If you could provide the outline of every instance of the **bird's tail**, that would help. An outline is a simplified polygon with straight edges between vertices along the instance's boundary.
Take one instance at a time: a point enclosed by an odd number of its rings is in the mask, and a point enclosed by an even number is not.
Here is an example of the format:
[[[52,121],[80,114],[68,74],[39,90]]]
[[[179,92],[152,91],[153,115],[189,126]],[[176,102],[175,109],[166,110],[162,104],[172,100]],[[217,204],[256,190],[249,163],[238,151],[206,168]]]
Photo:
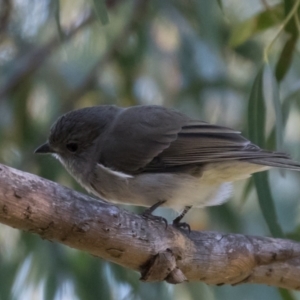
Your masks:
[[[272,167],[288,169],[298,171],[300,171],[300,163],[293,160],[285,153],[278,152],[274,152],[262,151],[261,154],[264,153],[266,157],[263,157],[247,159],[247,161],[253,163]]]

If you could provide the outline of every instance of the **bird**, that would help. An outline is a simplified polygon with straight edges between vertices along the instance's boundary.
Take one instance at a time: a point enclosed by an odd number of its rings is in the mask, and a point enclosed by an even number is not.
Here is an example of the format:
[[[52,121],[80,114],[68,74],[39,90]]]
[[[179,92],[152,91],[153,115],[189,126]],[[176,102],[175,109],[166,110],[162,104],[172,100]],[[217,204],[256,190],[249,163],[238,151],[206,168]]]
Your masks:
[[[175,227],[190,227],[181,220],[192,207],[202,207],[220,205],[229,199],[232,193],[232,182],[248,178],[254,173],[264,171],[274,167],[300,171],[300,163],[294,161],[285,153],[270,151],[262,149],[241,135],[239,131],[218,125],[211,124],[188,116],[174,109],[155,105],[141,105],[124,108],[111,105],[99,105],[70,111],[58,118],[51,127],[47,142],[36,149],[34,153],[43,154],[51,154],[58,159],[70,174],[89,192],[100,198],[113,203],[147,207],[143,214],[145,217],[163,219],[162,217],[151,215],[157,207],[166,207],[171,208],[180,214],[172,221]]]

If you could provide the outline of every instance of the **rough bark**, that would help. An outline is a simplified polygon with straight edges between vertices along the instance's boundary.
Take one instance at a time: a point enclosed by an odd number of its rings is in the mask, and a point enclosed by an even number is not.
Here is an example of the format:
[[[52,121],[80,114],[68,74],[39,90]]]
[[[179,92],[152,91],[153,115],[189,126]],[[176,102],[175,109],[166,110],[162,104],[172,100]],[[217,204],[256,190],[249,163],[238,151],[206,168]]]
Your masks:
[[[185,231],[177,230],[170,225],[166,228],[164,223],[146,219],[139,215],[134,214],[100,200],[95,199],[36,176],[0,164],[0,222],[12,227],[38,234],[43,238],[64,244],[140,272],[142,281],[166,281],[172,283],[179,283],[185,281],[202,281],[208,284],[226,284],[255,283],[266,284],[286,288],[300,290],[300,244],[294,241],[264,237],[247,236],[239,234],[224,234],[216,232],[199,232],[193,231],[189,234]]]

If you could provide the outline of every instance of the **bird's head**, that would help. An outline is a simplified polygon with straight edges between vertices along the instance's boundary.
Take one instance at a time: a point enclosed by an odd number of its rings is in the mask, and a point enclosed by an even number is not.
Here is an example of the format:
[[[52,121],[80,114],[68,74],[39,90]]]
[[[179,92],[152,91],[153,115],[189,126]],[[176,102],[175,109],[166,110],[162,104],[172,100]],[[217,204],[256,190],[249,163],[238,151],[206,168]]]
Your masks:
[[[35,153],[40,154],[46,154],[50,153],[60,160],[66,168],[70,171],[74,168],[74,164],[81,165],[85,162],[90,162],[95,154],[96,150],[95,149],[97,141],[101,135],[114,114],[116,107],[112,106],[97,106],[95,107],[90,107],[76,110],[69,112],[62,116],[52,125],[47,142],[43,144],[35,150]]]

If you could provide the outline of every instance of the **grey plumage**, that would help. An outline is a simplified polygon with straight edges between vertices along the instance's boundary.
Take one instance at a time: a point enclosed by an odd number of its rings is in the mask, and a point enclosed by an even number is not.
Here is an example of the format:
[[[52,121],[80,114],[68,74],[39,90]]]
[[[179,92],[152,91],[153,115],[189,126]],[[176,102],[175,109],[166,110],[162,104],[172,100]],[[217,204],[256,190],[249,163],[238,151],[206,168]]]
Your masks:
[[[288,154],[263,150],[246,139],[238,131],[192,119],[177,111],[159,106],[138,106],[127,108],[121,108],[113,106],[96,106],[69,112],[57,120],[51,129],[48,143],[35,152],[53,152],[76,179],[91,192],[105,199],[113,202],[147,206],[151,206],[159,201],[165,201],[164,205],[179,210],[186,206],[203,206],[220,204],[230,196],[230,182],[249,177],[252,173],[262,171],[272,166],[300,171],[300,164],[290,159]]]

